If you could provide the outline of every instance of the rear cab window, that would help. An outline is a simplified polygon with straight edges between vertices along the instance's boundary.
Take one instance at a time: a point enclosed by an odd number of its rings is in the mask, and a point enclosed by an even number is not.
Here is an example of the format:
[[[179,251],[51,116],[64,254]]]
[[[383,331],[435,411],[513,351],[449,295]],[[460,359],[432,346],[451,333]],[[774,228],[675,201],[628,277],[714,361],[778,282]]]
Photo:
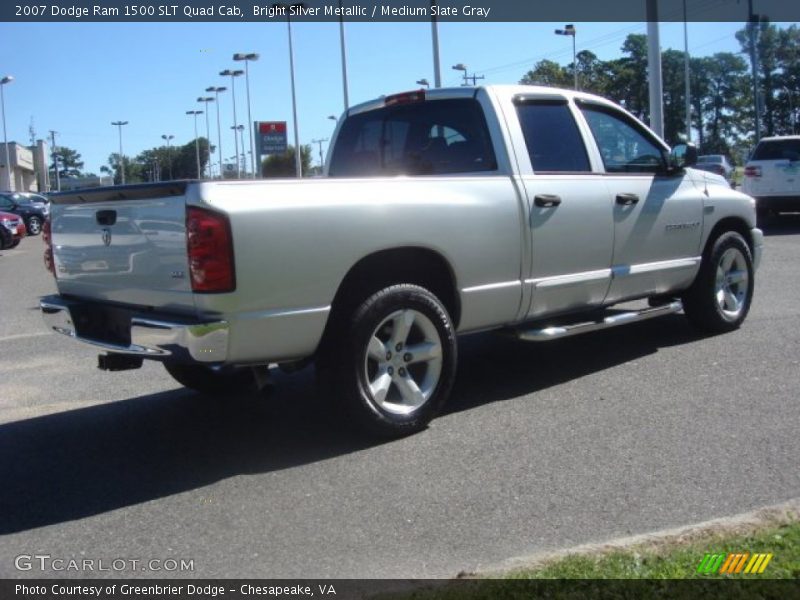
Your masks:
[[[530,100],[522,98],[515,101],[517,113],[534,173],[582,173],[591,172],[589,158],[580,132],[566,100]]]
[[[497,164],[483,111],[478,101],[472,98],[424,101],[390,106],[357,114],[347,118],[336,140],[328,175],[334,177],[416,175],[434,175],[496,171]]]

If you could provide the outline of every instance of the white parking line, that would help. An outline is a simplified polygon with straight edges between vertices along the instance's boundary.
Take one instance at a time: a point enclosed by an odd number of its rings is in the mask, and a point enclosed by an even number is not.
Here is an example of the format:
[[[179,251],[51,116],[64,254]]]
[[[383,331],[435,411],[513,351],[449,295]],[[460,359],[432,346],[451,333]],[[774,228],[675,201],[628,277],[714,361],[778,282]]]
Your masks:
[[[46,336],[53,334],[55,332],[49,331],[43,331],[41,332],[30,333],[22,334],[18,334],[2,337],[0,337],[0,342],[11,341],[11,340],[31,338],[35,337]]]

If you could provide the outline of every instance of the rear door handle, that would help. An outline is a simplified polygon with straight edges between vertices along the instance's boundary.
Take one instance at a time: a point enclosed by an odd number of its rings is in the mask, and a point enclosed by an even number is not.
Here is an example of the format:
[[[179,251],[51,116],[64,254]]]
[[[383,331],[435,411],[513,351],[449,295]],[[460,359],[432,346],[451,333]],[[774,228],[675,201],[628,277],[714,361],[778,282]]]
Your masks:
[[[639,197],[637,194],[629,193],[621,193],[616,195],[616,203],[620,205],[634,205],[639,202]]]
[[[560,197],[561,196],[549,194],[537,194],[534,198],[534,204],[539,207],[554,207],[560,205],[562,201]]]

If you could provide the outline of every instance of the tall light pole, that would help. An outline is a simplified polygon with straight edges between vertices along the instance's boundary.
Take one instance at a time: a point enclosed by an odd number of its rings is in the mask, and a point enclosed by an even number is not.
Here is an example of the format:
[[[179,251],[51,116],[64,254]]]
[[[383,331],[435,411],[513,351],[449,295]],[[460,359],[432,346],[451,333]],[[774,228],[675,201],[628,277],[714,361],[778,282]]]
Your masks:
[[[272,5],[284,10],[287,17],[287,24],[289,57],[293,118],[293,124],[295,144],[295,163],[296,177],[301,178],[302,174],[301,149],[299,143],[299,134],[297,114],[294,68],[294,62],[290,12],[291,7],[300,7],[305,6],[301,3],[292,5],[278,4]]]
[[[210,86],[204,91],[209,92],[214,92],[215,94],[216,114],[218,135],[217,144],[217,150],[219,158],[218,165],[219,163],[219,175],[221,179],[223,174],[222,141],[220,119],[220,110],[219,93],[226,91],[227,87],[220,87]]]
[[[688,44],[688,27],[687,0],[683,0],[684,32],[684,68],[685,90],[685,115],[686,141],[691,143],[691,99],[690,76],[690,60]]]
[[[233,105],[234,129],[238,126],[236,109],[235,88],[235,78],[244,74],[244,70],[233,70],[227,69],[220,72],[220,76],[230,76],[231,80],[232,101]],[[238,139],[236,135],[234,135],[235,141],[235,150],[237,157],[239,154],[238,143]],[[241,178],[241,167],[237,159],[237,178]]]
[[[463,86],[468,86],[470,78],[472,81],[472,85],[475,86],[478,79],[484,79],[484,76],[477,76],[474,72],[473,75],[468,75],[467,70],[467,66],[462,63],[459,63],[451,67],[454,70],[463,71],[464,75],[463,74],[464,81]],[[421,83],[419,81],[416,83]],[[425,81],[427,80],[420,80]]]
[[[342,0],[339,0],[338,4],[340,11],[340,15],[339,19],[341,60],[342,66],[343,97],[344,101],[344,107],[345,111],[349,109],[349,104],[348,83],[347,76],[346,53],[344,18],[342,8]]]
[[[119,160],[121,179],[121,184],[124,185],[125,183],[125,170],[123,150],[122,141],[122,126],[127,125],[129,121],[116,121],[111,123],[114,126],[118,126],[119,136]]]
[[[173,135],[162,134],[162,139],[166,140],[168,151],[169,175],[169,179],[172,180],[173,178],[172,160],[171,153],[171,148],[170,141],[175,137]]]
[[[438,32],[438,24],[436,16],[431,17],[432,41],[433,64],[434,68],[434,85],[437,89],[441,87],[441,77],[440,58]],[[436,7],[436,0],[431,0],[431,8]],[[433,11],[431,11],[432,15],[433,15]]]
[[[198,179],[202,179],[201,170],[199,144],[197,128],[197,115],[203,114],[203,111],[197,110],[186,111],[186,115],[193,115],[194,119],[195,147],[196,145],[196,159],[197,175]]]
[[[254,53],[237,53],[232,56],[234,61],[245,61],[245,72],[247,96],[248,124],[247,128],[249,137],[249,143],[251,159],[252,178],[256,177],[254,144],[253,133],[254,125],[251,114],[250,90],[249,83],[249,62],[258,60],[260,54]]]
[[[576,57],[576,30],[573,24],[566,24],[564,29],[557,29],[553,32],[557,35],[572,36],[573,56],[574,86],[575,91],[579,90],[578,77],[578,67]]]
[[[10,156],[7,135],[4,100],[4,86],[14,80],[13,76],[8,75],[1,78],[0,81],[0,103],[2,106],[2,113],[5,153],[5,160],[6,182],[5,189],[13,192],[11,171]]]
[[[238,152],[238,144],[237,147],[237,152],[235,161],[238,169],[238,165],[240,165],[244,162],[246,163],[245,147],[244,146],[243,135],[244,125],[231,126],[231,128],[234,132],[234,137],[238,140],[238,136],[242,137],[241,143],[241,147],[242,151],[240,155]]]
[[[754,105],[755,142],[758,143],[761,137],[761,124],[760,87],[758,79],[758,58],[757,39],[759,35],[758,28],[761,17],[753,12],[753,0],[748,0],[748,25],[747,29],[750,45],[750,58],[751,64]]]
[[[212,176],[211,169],[210,146],[211,148],[210,139],[209,117],[208,104],[210,102],[214,102],[214,97],[198,97],[197,101],[205,104],[206,137],[207,138],[208,154],[208,172],[209,178]]]
[[[663,138],[664,134],[662,66],[660,44],[660,34],[658,16],[658,0],[646,0],[648,59],[648,74],[650,127],[658,136]]]

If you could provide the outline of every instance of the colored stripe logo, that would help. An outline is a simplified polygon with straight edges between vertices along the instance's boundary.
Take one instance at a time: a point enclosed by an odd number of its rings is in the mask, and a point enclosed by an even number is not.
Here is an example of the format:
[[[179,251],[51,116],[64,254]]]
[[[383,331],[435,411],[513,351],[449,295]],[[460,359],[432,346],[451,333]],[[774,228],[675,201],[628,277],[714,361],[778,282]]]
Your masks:
[[[704,574],[760,574],[764,572],[774,554],[770,553],[759,553],[751,554],[747,552],[740,553],[716,554],[707,553],[701,561],[697,568],[697,573]]]

